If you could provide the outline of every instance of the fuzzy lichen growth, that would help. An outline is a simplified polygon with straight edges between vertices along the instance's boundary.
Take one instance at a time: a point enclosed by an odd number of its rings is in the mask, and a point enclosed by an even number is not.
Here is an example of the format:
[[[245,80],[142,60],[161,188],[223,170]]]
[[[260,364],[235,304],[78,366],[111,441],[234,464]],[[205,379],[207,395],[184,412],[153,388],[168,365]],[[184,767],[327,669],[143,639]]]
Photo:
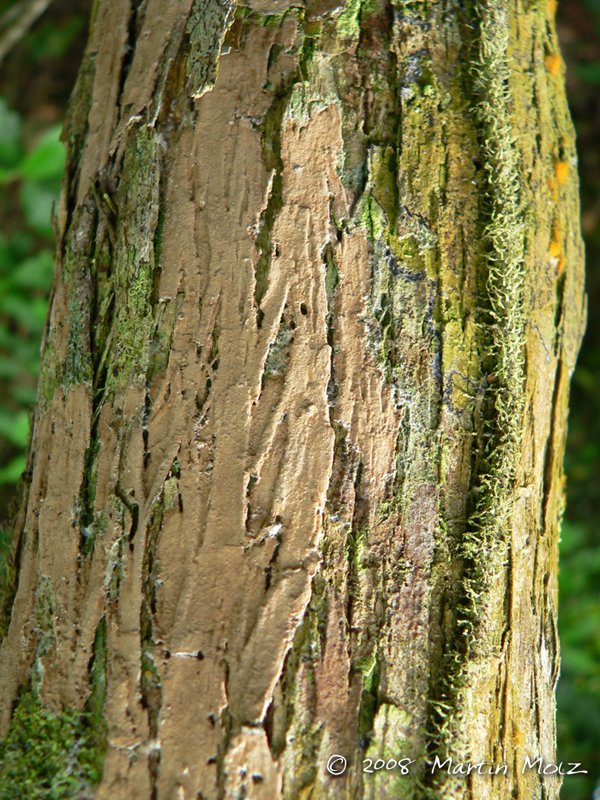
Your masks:
[[[465,541],[465,555],[481,557],[481,543],[491,553],[499,545],[497,559],[502,559],[514,501],[513,485],[519,460],[524,402],[524,333],[523,300],[525,226],[520,202],[519,155],[510,126],[510,103],[507,52],[509,37],[508,3],[495,1],[481,8],[480,59],[476,74],[476,90],[481,98],[475,110],[483,133],[483,148],[484,166],[488,176],[487,197],[489,204],[489,221],[485,230],[488,274],[487,283],[491,321],[490,328],[497,386],[494,391],[495,416],[492,434],[494,446],[488,461],[488,469],[481,479],[481,500],[473,518],[473,533]]]
[[[511,128],[512,98],[510,92],[508,49],[510,33],[509,4],[504,0],[493,0],[479,6],[479,54],[472,68],[476,103],[474,114],[481,137],[480,147],[486,178],[484,199],[487,219],[484,231],[489,322],[488,326],[495,381],[490,393],[493,397],[493,410],[487,425],[489,447],[484,462],[475,478],[477,482],[477,501],[459,548],[465,564],[462,600],[456,613],[460,643],[446,655],[436,699],[431,699],[433,725],[431,733],[437,752],[464,760],[470,759],[468,734],[461,725],[461,714],[466,705],[479,654],[493,652],[494,645],[490,638],[490,616],[494,601],[492,594],[507,558],[515,495],[515,481],[520,457],[525,393],[523,288],[524,274],[525,228],[520,198],[519,153]],[[429,792],[430,797],[451,796],[460,791],[460,777],[440,773]]]

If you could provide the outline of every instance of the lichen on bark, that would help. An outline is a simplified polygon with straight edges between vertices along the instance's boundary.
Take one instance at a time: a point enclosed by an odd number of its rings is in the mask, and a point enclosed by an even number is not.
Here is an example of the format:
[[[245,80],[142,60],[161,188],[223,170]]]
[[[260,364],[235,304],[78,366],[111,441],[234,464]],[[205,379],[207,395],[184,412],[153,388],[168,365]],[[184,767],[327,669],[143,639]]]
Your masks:
[[[24,732],[34,728],[48,734],[40,752],[58,776],[72,776],[98,799],[140,798],[418,798],[557,797],[557,782],[521,769],[523,754],[554,757],[553,694],[559,660],[555,637],[556,561],[567,392],[583,324],[581,258],[572,131],[558,70],[552,13],[545,5],[520,2],[354,2],[250,0],[247,6],[178,0],[168,6],[105,0],[96,7],[89,48],[66,126],[70,161],[57,221],[59,244],[24,503],[14,529],[19,579],[0,656],[0,734],[5,736],[3,772],[14,783],[24,767]],[[430,773],[435,756],[510,763],[507,777]],[[410,771],[362,772],[364,759],[414,759]],[[325,766],[333,752],[348,758],[348,772],[334,779]]]

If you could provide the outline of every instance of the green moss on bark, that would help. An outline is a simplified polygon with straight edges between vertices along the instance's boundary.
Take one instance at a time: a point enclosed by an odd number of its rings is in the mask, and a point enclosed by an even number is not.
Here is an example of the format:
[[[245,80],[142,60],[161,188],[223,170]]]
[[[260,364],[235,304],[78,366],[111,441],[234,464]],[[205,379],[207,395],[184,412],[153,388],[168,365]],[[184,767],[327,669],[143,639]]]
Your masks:
[[[32,686],[22,688],[17,701],[8,735],[0,747],[0,800],[70,800],[75,797],[87,795],[91,787],[100,782],[106,742],[106,724],[102,715],[106,691],[106,623],[104,618],[97,628],[92,659],[90,665],[91,694],[82,712],[66,709],[56,715],[44,710]],[[51,623],[52,601],[46,587],[40,590],[36,605],[36,621],[45,626]]]
[[[118,208],[116,234],[119,244],[114,271],[113,284],[115,299],[115,309],[110,333],[106,340],[105,350],[110,346],[112,352],[111,365],[105,380],[106,397],[110,396],[131,382],[145,384],[150,358],[150,344],[154,325],[155,235],[159,225],[160,168],[158,147],[153,130],[143,126],[132,137],[124,155],[123,172],[115,204]]]

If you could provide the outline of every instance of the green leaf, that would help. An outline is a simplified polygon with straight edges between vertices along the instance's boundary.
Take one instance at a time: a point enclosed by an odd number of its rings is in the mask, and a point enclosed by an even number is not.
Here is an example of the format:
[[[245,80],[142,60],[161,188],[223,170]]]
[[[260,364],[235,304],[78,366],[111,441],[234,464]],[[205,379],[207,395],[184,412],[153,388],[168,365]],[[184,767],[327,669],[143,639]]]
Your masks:
[[[9,358],[0,356],[0,377],[10,380],[14,379],[22,369],[20,364],[16,362],[14,358]]]
[[[7,252],[10,259],[10,265],[11,271],[14,264],[23,261],[29,254],[32,248],[34,241],[31,232],[23,230],[17,230],[6,242]]]
[[[579,365],[576,369],[573,375],[573,382],[575,383],[586,392],[592,393],[596,391],[596,378],[593,372]]]
[[[586,676],[598,674],[598,665],[596,660],[587,653],[584,649],[576,647],[571,647],[564,645],[561,649],[562,672],[566,674],[570,672],[576,675]]]
[[[23,411],[16,413],[11,413],[4,409],[0,409],[0,435],[17,447],[24,448],[27,444],[29,436],[29,417],[27,412]]]
[[[36,181],[30,180],[25,181],[21,189],[21,204],[28,223],[37,233],[48,237],[52,236],[51,216],[53,203],[57,201],[58,198],[56,193],[51,191]]]
[[[33,151],[26,156],[20,167],[21,174],[36,181],[63,176],[64,170],[66,153],[64,145],[59,140],[62,125],[56,125],[44,134]]]
[[[18,112],[10,109],[5,99],[0,97],[0,165],[8,168],[16,166],[21,159],[23,154],[23,150],[20,143],[21,127],[21,118]],[[3,179],[6,170],[0,170],[0,180]]]
[[[46,299],[40,298],[26,298],[16,293],[11,293],[0,297],[0,310],[12,317],[22,328],[33,333],[40,334],[43,330],[46,315],[47,305]]]
[[[21,475],[26,469],[26,457],[23,455],[19,455],[10,461],[8,465],[0,469],[0,485],[7,484],[16,484],[18,481]]]
[[[51,281],[53,266],[53,257],[51,249],[44,249],[35,255],[27,259],[18,265],[12,276],[13,282],[21,288],[31,289],[35,288],[44,289],[48,289]]]
[[[0,167],[0,184],[4,184],[9,183],[19,177],[19,172],[15,169],[7,169],[3,167]]]
[[[589,83],[600,84],[600,64],[579,64],[576,68],[576,75],[582,80]]]
[[[31,387],[23,386],[25,385],[16,384],[11,391],[11,396],[13,400],[23,406],[33,406],[36,400],[36,389]],[[37,375],[39,371],[39,354],[38,356],[35,372],[34,374]]]
[[[66,52],[78,32],[84,24],[84,19],[77,14],[65,23],[62,20],[60,24],[50,24],[45,27],[39,27],[31,38],[31,57],[33,61],[51,58],[61,58]]]

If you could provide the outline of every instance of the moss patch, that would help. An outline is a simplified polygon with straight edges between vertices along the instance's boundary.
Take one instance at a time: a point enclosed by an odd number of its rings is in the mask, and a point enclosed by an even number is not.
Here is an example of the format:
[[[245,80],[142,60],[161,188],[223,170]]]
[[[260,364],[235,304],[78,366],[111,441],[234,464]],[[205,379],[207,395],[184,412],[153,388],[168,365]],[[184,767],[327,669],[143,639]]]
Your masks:
[[[83,712],[65,710],[58,714],[52,714],[44,710],[32,686],[22,688],[15,708],[9,733],[0,748],[0,800],[66,800],[80,796],[101,779],[104,754],[106,747],[106,724],[102,715],[106,691],[106,623],[103,619],[97,629],[90,669],[92,691]],[[48,599],[45,594],[36,607],[36,616],[48,612]]]

